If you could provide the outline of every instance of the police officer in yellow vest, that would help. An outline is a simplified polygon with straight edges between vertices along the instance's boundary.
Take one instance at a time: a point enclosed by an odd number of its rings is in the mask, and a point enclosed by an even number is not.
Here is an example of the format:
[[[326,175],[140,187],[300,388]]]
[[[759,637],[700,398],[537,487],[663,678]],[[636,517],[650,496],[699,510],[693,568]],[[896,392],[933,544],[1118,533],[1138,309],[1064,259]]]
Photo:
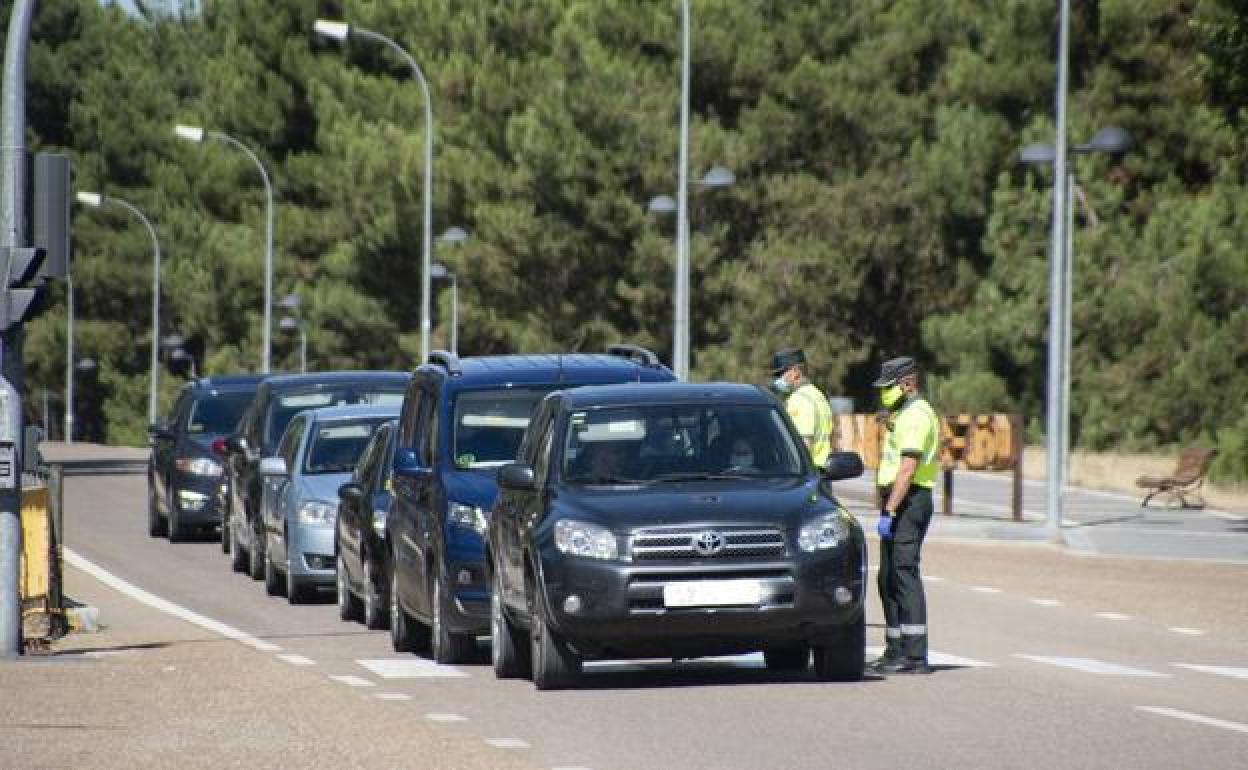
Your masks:
[[[886,645],[884,655],[872,664],[872,669],[880,674],[929,673],[927,621],[924,590],[920,574],[920,552],[933,512],[932,489],[937,477],[940,440],[939,420],[929,403],[919,394],[917,365],[911,357],[900,357],[885,362],[874,385],[879,391],[881,403],[889,412],[889,428],[876,479],[883,505],[877,529],[880,537],[880,559],[878,587],[886,621]]]
[[[772,386],[780,393],[787,395],[786,410],[806,444],[817,467],[823,468],[832,449],[833,429],[833,416],[828,400],[821,391],[805,377],[806,358],[801,348],[787,348],[774,354],[772,358],[772,373],[776,378]]]

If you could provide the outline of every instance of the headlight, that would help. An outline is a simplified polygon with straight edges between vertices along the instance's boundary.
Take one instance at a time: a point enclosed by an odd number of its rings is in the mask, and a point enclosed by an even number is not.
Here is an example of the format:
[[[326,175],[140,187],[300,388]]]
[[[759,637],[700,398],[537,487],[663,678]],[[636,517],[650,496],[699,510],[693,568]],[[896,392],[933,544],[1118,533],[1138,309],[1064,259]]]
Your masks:
[[[191,475],[210,477],[220,477],[224,470],[221,464],[209,458],[203,457],[193,458],[176,458],[175,467],[177,471]]]
[[[806,552],[834,548],[849,538],[850,532],[849,522],[843,513],[838,512],[821,516],[809,522],[801,528],[798,540],[799,547]]]
[[[617,539],[611,531],[597,525],[571,520],[559,520],[555,527],[555,546],[563,553],[590,558],[607,559],[616,559],[618,555]]]
[[[197,511],[203,508],[208,499],[207,495],[190,490],[179,489],[177,495],[180,506],[186,510]]]
[[[336,505],[321,501],[310,501],[303,503],[298,512],[298,519],[300,523],[312,525],[332,525],[336,517]]]
[[[453,524],[476,531],[479,534],[484,535],[488,527],[486,515],[482,508],[455,502],[449,503],[448,515],[450,520]]]
[[[383,510],[375,510],[373,513],[372,523],[375,533],[379,536],[384,536],[387,515],[387,511]]]

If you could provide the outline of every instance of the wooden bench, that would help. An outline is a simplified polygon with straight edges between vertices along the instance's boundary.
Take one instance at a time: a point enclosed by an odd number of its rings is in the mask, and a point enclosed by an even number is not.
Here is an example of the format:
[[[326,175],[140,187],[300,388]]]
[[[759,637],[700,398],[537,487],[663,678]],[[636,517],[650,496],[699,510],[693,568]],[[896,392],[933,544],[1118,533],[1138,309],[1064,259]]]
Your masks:
[[[1171,475],[1163,477],[1141,476],[1136,481],[1136,486],[1150,490],[1141,503],[1141,507],[1147,507],[1151,499],[1158,495],[1163,495],[1168,507],[1177,508],[1204,508],[1206,503],[1199,492],[1216,452],[1212,449],[1189,447],[1180,453],[1175,471]]]

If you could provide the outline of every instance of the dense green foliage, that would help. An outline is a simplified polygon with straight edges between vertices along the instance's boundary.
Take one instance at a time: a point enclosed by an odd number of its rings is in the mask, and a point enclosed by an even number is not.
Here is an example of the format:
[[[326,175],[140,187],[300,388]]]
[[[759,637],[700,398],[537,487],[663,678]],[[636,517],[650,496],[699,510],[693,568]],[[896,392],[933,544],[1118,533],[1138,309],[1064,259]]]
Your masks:
[[[224,145],[176,143],[174,122],[200,123],[254,145],[272,170],[278,193],[278,291],[300,293],[315,367],[411,367],[418,352],[423,101],[402,63],[374,45],[319,42],[310,31],[315,16],[346,17],[402,41],[429,75],[436,117],[435,230],[462,224],[473,238],[436,255],[460,276],[461,353],[596,348],[620,339],[669,350],[672,222],[647,212],[647,200],[676,186],[679,15],[676,0],[346,0],[207,0],[201,18],[133,18],[84,0],[42,0],[30,65],[32,146],[68,149],[80,184],[131,200],[157,220],[165,250],[165,329],[204,339],[208,373],[255,368],[259,360],[264,196],[249,161]],[[1021,145],[1052,140],[1056,3],[1015,0],[695,0],[692,175],[722,163],[738,175],[733,188],[698,192],[692,199],[695,376],[764,380],[767,355],[783,343],[805,345],[818,382],[867,403],[871,373],[882,357],[912,351],[930,368],[936,402],[946,410],[1022,410],[1039,437],[1044,393],[1051,171],[1018,165]],[[1127,127],[1139,144],[1123,157],[1079,157],[1076,171],[1100,224],[1081,217],[1075,238],[1074,437],[1085,448],[1147,448],[1200,441],[1222,445],[1221,474],[1248,478],[1248,273],[1243,102],[1248,96],[1248,12],[1235,0],[1085,0],[1074,2],[1070,120],[1073,143],[1110,124]],[[87,384],[112,441],[140,442],[146,394],[150,255],[145,234],[117,210],[76,212],[77,347],[100,361],[99,382]],[[61,388],[65,339],[61,298],[29,330],[30,393]],[[297,364],[295,339],[275,331],[275,363],[288,369]],[[439,291],[435,342],[445,346],[450,292]]]

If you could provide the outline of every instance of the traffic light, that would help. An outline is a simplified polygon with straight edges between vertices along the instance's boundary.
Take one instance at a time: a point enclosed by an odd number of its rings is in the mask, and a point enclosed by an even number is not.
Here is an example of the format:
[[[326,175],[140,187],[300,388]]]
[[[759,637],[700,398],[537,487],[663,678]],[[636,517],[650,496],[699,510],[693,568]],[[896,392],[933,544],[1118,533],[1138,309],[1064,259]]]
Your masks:
[[[0,305],[0,332],[29,320],[41,311],[48,279],[66,277],[69,268],[70,248],[69,209],[70,205],[70,162],[68,156],[40,153],[33,157],[31,180],[30,211],[33,227],[33,246],[0,250],[0,258],[9,268]]]

